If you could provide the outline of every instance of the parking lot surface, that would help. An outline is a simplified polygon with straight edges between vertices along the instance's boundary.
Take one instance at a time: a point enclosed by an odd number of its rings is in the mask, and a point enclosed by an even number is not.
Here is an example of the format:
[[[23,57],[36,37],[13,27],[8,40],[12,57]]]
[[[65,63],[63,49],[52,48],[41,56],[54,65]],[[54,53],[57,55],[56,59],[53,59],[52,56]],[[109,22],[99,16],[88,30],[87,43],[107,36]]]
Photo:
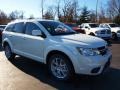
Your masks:
[[[73,80],[69,82],[60,82],[55,80],[50,77],[47,71],[46,66],[42,64],[26,58],[22,57],[16,57],[14,61],[8,61],[5,56],[4,53],[4,52],[0,45],[0,90],[54,90],[58,89],[63,90],[100,90],[120,90],[120,41],[116,42],[113,42],[111,49],[112,49],[113,57],[109,71],[105,74],[106,75],[96,77],[84,76],[75,76],[77,77]]]

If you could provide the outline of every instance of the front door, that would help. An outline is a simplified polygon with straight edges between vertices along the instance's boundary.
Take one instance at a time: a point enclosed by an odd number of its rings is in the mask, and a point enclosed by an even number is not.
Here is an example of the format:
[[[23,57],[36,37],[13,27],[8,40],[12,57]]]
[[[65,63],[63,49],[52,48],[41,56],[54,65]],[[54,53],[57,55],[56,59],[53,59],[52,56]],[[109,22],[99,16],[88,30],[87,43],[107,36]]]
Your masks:
[[[27,22],[29,23],[26,23],[26,27],[24,39],[23,42],[24,40],[24,44],[22,44],[24,48],[23,49],[24,54],[25,52],[25,56],[26,54],[28,58],[29,57],[38,61],[43,62],[45,61],[43,61],[44,57],[44,53],[45,43],[45,38],[43,38],[40,36],[33,36],[32,33],[33,30],[40,30],[40,28],[35,24],[31,22]]]

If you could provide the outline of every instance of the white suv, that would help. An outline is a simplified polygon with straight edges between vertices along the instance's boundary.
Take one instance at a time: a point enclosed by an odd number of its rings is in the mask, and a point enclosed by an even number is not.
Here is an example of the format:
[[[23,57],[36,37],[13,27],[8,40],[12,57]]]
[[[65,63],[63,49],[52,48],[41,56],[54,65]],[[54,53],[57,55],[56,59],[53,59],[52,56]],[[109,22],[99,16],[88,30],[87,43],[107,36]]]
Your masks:
[[[48,20],[17,20],[19,21],[14,21],[8,24],[4,31],[3,32],[3,45],[5,52],[6,57],[10,60],[13,60],[15,57],[15,55],[18,55],[26,57],[43,63],[47,65],[50,72],[52,76],[59,80],[67,80],[71,78],[75,73],[78,74],[97,75],[101,74],[104,70],[109,67],[111,58],[112,56],[111,51],[109,50],[105,41],[99,38],[87,35],[77,33],[67,26],[60,22]]]
[[[105,28],[109,28],[111,30],[112,34],[112,39],[115,40],[119,39],[120,37],[120,26],[114,23],[104,23],[99,25],[101,26],[99,27]]]
[[[99,37],[104,39],[105,40],[110,40],[112,36],[111,31],[111,30],[107,28],[103,28],[99,27],[99,24],[93,23],[84,23],[80,25],[82,26],[81,27],[84,31],[85,29],[86,34]]]

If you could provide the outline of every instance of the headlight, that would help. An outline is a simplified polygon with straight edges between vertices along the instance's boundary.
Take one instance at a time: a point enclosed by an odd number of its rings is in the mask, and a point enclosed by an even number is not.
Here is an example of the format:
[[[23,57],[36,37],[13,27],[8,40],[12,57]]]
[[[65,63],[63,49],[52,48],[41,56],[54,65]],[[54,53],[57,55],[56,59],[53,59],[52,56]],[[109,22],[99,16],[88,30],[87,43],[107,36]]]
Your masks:
[[[100,34],[100,31],[97,31],[94,33],[99,34]]]
[[[100,53],[97,49],[87,48],[83,48],[77,47],[77,49],[80,53],[81,55],[88,56],[93,56],[100,55]]]
[[[120,33],[120,30],[118,30],[117,33]]]

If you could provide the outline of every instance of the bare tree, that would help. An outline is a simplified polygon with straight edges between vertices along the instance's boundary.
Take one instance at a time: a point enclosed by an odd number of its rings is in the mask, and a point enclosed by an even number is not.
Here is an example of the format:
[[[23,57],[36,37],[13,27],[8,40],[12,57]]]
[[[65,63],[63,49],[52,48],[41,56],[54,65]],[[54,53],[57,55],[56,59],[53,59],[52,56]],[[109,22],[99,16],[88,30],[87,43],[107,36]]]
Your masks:
[[[8,21],[9,23],[9,21],[6,14],[2,11],[0,11],[0,24],[7,24]]]
[[[19,11],[15,10],[17,11],[12,11],[9,16],[9,19],[13,20],[18,19],[23,19],[24,17],[24,12],[23,11]]]
[[[108,13],[111,18],[113,18],[118,15],[120,16],[120,0],[109,0],[108,3]]]
[[[108,4],[107,12],[109,12],[107,14],[112,21],[118,23],[120,23],[120,0],[109,0],[107,4]]]
[[[62,9],[63,15],[62,17],[64,17],[64,22],[73,22],[77,15],[77,0],[64,0],[64,5]]]
[[[44,15],[43,16],[44,19],[54,19],[55,15],[55,13],[53,7],[48,7],[48,8]]]
[[[104,9],[101,3],[101,6],[100,11],[98,17],[99,15],[99,21],[97,22],[102,23],[106,22],[106,12],[105,7]]]
[[[90,16],[90,21],[91,23],[95,23],[96,21],[96,15],[95,11],[91,11]]]

